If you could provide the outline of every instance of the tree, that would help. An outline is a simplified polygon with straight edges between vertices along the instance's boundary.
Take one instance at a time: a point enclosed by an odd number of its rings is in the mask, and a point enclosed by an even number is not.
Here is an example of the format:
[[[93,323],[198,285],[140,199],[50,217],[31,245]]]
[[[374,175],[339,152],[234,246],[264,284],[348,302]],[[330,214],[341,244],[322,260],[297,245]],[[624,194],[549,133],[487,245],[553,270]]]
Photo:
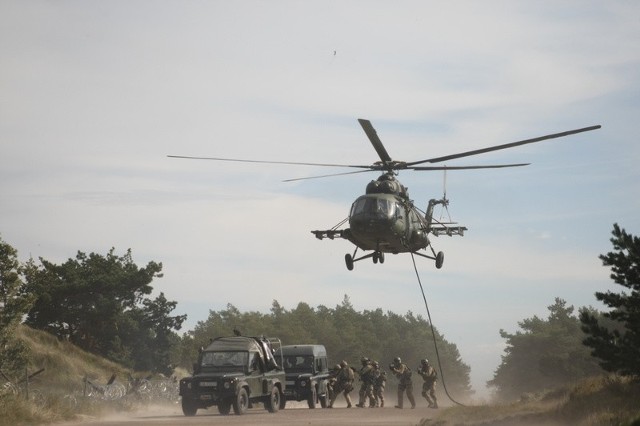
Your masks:
[[[607,326],[598,316],[586,311],[581,314],[582,329],[589,336],[584,340],[584,344],[592,349],[592,355],[600,360],[600,364],[605,371],[616,372],[623,375],[640,376],[640,238],[629,234],[617,224],[614,224],[611,241],[615,250],[599,257],[605,266],[611,267],[611,278],[615,283],[627,288],[629,292],[623,291],[616,293],[611,291],[595,293],[596,299],[608,306],[611,310],[602,314],[604,318],[617,323],[617,327]]]
[[[161,277],[162,263],[149,262],[146,267],[140,269],[133,261],[130,249],[122,256],[117,256],[112,248],[105,256],[94,253],[87,255],[79,251],[75,259],[70,259],[59,265],[40,259],[42,267],[31,265],[27,275],[26,291],[38,297],[27,315],[26,324],[49,332],[60,338],[71,342],[83,349],[129,366],[165,372],[169,363],[169,344],[176,339],[171,338],[172,330],[179,330],[187,315],[171,317],[170,313],[177,303],[167,301],[163,293],[153,301],[147,297],[153,290],[151,283],[153,279]]]
[[[590,376],[601,372],[596,362],[590,356],[588,351],[582,344],[583,335],[580,328],[580,322],[573,314],[574,306],[567,306],[564,300],[556,298],[554,304],[548,307],[549,317],[545,320],[535,316],[517,323],[522,330],[512,335],[500,329],[500,336],[508,341],[502,361],[488,385],[497,389],[497,397],[504,399],[518,398],[522,393],[540,391],[573,382],[577,379]]]
[[[18,260],[17,251],[0,237],[0,368],[6,371],[14,372],[26,365],[28,353],[27,347],[15,338],[15,331],[32,304],[32,298],[21,291],[23,284],[21,277],[23,270]]]
[[[128,357],[120,361],[139,371],[152,371],[170,375],[173,368],[171,357],[171,348],[179,342],[179,338],[173,330],[180,330],[183,322],[187,319],[187,315],[170,316],[170,313],[175,309],[177,302],[167,300],[163,292],[155,300],[144,299],[140,305],[126,312],[124,316],[128,321],[124,322],[121,328],[120,338],[123,346],[128,349]]]

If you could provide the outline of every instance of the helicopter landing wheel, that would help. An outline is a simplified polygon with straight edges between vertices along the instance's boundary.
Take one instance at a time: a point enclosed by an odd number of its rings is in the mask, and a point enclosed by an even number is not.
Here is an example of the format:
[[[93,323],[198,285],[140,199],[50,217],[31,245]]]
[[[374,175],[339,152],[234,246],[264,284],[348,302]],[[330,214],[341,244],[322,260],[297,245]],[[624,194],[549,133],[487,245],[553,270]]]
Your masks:
[[[354,261],[352,256],[348,253],[346,254],[345,255],[345,262],[346,266],[349,271],[353,270],[354,266]]]
[[[375,251],[372,255],[372,259],[374,264],[377,264],[379,259],[379,255],[377,251]]]
[[[444,254],[441,250],[437,255],[435,261],[437,270],[438,269],[439,269],[443,266],[444,258]]]
[[[380,264],[383,264],[385,260],[385,257],[384,252],[378,252],[378,256]]]

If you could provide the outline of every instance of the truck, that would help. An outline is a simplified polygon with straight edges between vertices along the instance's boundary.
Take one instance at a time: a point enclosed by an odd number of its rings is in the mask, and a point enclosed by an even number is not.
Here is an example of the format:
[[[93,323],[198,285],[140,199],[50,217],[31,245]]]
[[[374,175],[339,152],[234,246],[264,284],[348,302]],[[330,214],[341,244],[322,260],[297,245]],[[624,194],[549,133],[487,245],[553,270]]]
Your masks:
[[[273,353],[282,346],[279,339],[260,337],[232,336],[213,339],[206,348],[201,349],[196,363],[194,363],[192,376],[181,379],[179,385],[179,393],[181,397],[182,410],[185,416],[195,416],[198,409],[204,409],[216,405],[221,415],[228,415],[233,407],[235,415],[242,415],[255,403],[262,403],[269,412],[274,413],[285,406],[284,390],[285,386],[285,373],[283,369],[282,357],[276,358]]]
[[[314,409],[319,403],[322,408],[326,408],[329,401],[329,393],[328,389],[329,375],[327,352],[323,345],[313,344],[283,346],[276,352],[276,356],[282,356],[286,379],[284,394],[285,400],[306,401],[309,408]]]

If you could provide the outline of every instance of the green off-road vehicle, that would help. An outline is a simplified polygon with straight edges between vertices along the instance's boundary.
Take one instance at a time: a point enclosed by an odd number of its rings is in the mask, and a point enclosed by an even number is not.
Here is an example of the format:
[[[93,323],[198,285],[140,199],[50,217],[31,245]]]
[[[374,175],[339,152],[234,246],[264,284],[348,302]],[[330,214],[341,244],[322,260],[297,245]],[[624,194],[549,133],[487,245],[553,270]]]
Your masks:
[[[232,407],[236,415],[244,414],[254,402],[262,402],[270,413],[276,412],[285,405],[284,391],[285,383],[285,373],[282,367],[282,357],[274,358],[274,350],[281,346],[279,339],[268,339],[261,337],[234,336],[214,339],[205,349],[201,350],[198,360],[193,367],[194,371],[192,377],[185,378],[180,381],[180,391],[183,413],[187,416],[194,416],[198,409],[216,405],[220,414],[228,415]]]
[[[328,386],[329,374],[326,348],[322,345],[317,345],[307,344],[305,345],[296,345],[284,346],[276,352],[276,356],[282,355],[286,378],[285,397],[287,400],[302,401],[307,401],[308,408],[315,408],[318,402],[325,409],[329,401]]]

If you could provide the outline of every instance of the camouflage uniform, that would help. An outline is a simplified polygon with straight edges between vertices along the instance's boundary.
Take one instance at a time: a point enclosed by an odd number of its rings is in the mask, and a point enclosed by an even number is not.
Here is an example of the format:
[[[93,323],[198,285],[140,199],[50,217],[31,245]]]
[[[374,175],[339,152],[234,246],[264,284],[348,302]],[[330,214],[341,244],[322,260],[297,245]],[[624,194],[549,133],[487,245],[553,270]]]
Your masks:
[[[384,395],[386,383],[386,372],[380,369],[379,363],[375,360],[373,364],[374,370],[374,379],[375,377],[374,385],[374,389],[375,407],[384,407]]]
[[[346,361],[342,361],[340,365],[341,367],[339,372],[337,373],[335,385],[333,387],[333,394],[329,406],[332,409],[334,404],[336,397],[337,399],[338,394],[342,392],[344,396],[347,403],[347,408],[351,408],[352,402],[349,394],[353,389],[353,381],[355,377],[355,373],[353,371],[348,365]]]
[[[359,402],[356,406],[364,409],[367,397],[369,400],[370,406],[373,406],[374,402],[373,390],[374,380],[374,370],[369,359],[365,357],[361,358],[362,367],[359,372],[360,379],[361,383],[359,394]]]
[[[424,381],[422,389],[422,396],[427,400],[429,408],[438,408],[437,399],[435,391],[437,380],[437,373],[435,369],[429,364],[428,360],[423,359],[420,366],[417,371]]]
[[[398,357],[394,359],[394,363],[390,365],[390,369],[395,376],[399,379],[398,389],[397,387],[398,404],[394,407],[402,409],[403,407],[403,394],[406,389],[407,399],[408,397],[413,409],[416,406],[413,394],[413,387],[411,377],[411,371],[408,366],[402,363],[400,358]]]
[[[333,368],[329,370],[329,375],[327,384],[327,388],[329,404],[329,408],[331,408],[331,401],[335,400],[335,395],[337,395],[337,376],[342,368],[340,364],[336,364]]]

